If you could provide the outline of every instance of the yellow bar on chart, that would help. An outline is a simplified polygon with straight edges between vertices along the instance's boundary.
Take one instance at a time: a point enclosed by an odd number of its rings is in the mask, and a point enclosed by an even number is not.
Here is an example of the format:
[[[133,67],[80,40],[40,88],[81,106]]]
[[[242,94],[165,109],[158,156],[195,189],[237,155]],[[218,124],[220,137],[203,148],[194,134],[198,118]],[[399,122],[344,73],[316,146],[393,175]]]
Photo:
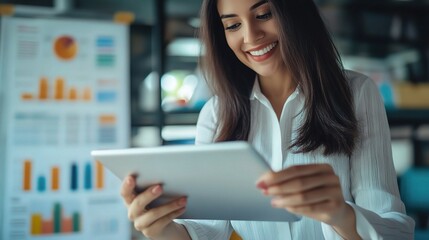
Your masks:
[[[26,101],[31,100],[35,99],[34,98],[33,94],[29,93],[24,93],[21,95],[21,99]]]
[[[30,160],[26,160],[25,162],[24,160],[23,181],[23,190],[25,191],[29,191],[31,190],[31,186],[32,170],[32,163]]]
[[[102,189],[104,186],[104,172],[103,165],[98,161],[96,161],[96,188],[98,189]]]
[[[60,185],[59,182],[60,169],[57,167],[53,167],[51,170],[51,176],[52,182],[51,187],[53,191],[55,191],[59,190]]]
[[[54,99],[57,100],[62,100],[64,99],[65,91],[65,82],[63,78],[57,78],[55,82],[55,86]]]
[[[116,116],[112,115],[101,115],[99,118],[100,124],[115,124],[116,122]]]
[[[33,214],[31,217],[31,235],[38,235],[42,234],[42,215],[40,214]]]
[[[47,78],[44,77],[40,79],[39,86],[39,99],[42,100],[46,100],[48,99],[48,95],[49,85]]]
[[[92,97],[91,90],[90,88],[85,88],[83,93],[83,97],[84,101],[90,101]]]
[[[76,88],[72,87],[71,87],[69,91],[68,99],[71,100],[77,100],[77,92]]]

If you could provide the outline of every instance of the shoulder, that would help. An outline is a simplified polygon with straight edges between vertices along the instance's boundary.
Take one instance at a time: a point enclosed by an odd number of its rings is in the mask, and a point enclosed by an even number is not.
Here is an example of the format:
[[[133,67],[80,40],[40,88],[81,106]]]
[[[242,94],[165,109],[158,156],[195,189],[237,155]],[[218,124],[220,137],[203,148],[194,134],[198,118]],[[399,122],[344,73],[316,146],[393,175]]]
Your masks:
[[[218,126],[218,102],[217,97],[213,97],[207,101],[200,112],[196,128],[196,133],[195,144],[205,144],[214,142]]]
[[[206,102],[200,112],[199,117],[199,121],[203,119],[204,120],[212,119],[212,121],[215,121],[217,119],[218,105],[218,98],[217,96],[213,96]]]
[[[345,73],[346,78],[350,87],[352,94],[355,100],[355,101],[359,101],[360,98],[365,95],[373,95],[378,96],[379,94],[378,88],[374,81],[369,77],[361,73],[349,70],[346,70]]]

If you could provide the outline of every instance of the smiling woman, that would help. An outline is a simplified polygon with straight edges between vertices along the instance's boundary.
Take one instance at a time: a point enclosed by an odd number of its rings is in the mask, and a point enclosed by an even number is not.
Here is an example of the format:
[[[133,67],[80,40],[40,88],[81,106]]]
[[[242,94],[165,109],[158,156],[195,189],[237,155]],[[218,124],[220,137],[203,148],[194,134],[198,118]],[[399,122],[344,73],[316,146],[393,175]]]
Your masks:
[[[136,228],[152,239],[201,239],[222,240],[231,238],[283,240],[294,239],[413,239],[414,221],[406,215],[404,206],[400,198],[392,159],[389,130],[384,107],[376,86],[370,78],[358,73],[344,70],[338,53],[312,0],[202,0],[200,36],[207,50],[201,61],[202,70],[215,95],[202,109],[197,125],[196,144],[241,140],[248,141],[266,160],[273,170],[261,176],[254,188],[260,188],[262,194],[271,199],[271,206],[279,211],[288,211],[302,216],[301,221],[291,222],[171,220],[186,212],[186,198],[181,198],[162,206],[143,212],[144,207],[162,194],[162,187],[157,185],[138,195],[134,195],[135,179],[131,176],[127,177],[122,188],[122,194]],[[240,174],[246,174],[246,166],[242,166]]]

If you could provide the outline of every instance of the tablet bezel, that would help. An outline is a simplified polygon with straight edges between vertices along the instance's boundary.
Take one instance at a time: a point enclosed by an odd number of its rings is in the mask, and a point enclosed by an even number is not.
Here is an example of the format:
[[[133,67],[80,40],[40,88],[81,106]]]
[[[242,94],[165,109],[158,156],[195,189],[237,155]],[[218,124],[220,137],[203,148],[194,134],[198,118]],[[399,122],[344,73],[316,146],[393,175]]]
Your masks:
[[[165,146],[146,148],[137,148],[113,150],[97,150],[91,152],[92,157],[100,162],[121,180],[131,174],[136,175],[138,185],[141,189],[154,184],[163,184],[164,196],[156,201],[152,206],[186,195],[188,199],[186,212],[179,218],[190,219],[274,221],[298,221],[300,217],[290,213],[285,210],[271,207],[270,198],[264,195],[256,186],[257,179],[264,173],[271,170],[268,164],[262,157],[249,143],[242,141],[236,141],[199,145],[187,145]]]

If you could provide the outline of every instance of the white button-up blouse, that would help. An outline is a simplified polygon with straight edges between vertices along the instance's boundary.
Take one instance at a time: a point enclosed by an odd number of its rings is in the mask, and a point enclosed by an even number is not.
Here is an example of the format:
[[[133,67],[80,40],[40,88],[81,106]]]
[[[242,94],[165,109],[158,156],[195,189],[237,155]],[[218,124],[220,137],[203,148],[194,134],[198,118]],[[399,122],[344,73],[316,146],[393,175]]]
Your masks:
[[[370,78],[358,73],[347,70],[346,75],[349,81],[353,96],[360,132],[360,138],[352,156],[340,155],[331,155],[326,157],[318,150],[308,153],[293,153],[289,148],[303,119],[304,97],[298,87],[285,103],[279,121],[267,98],[261,92],[257,79],[250,97],[251,111],[251,128],[248,140],[254,147],[269,163],[273,170],[280,170],[292,165],[302,164],[325,163],[331,164],[335,172],[340,178],[343,194],[347,203],[352,206],[356,214],[356,220],[357,230],[362,239],[413,239],[414,221],[405,214],[405,207],[400,198],[397,183],[397,179],[393,164],[391,150],[390,133],[384,106],[376,86]],[[244,239],[248,240],[329,239],[342,239],[331,226],[304,216],[299,222],[218,221],[175,220],[185,225],[193,240],[221,240],[228,239],[233,229]],[[201,111],[197,125],[196,144],[205,144],[214,142],[218,126],[217,115],[217,100],[214,96],[204,107]],[[246,174],[244,165],[241,173]]]

